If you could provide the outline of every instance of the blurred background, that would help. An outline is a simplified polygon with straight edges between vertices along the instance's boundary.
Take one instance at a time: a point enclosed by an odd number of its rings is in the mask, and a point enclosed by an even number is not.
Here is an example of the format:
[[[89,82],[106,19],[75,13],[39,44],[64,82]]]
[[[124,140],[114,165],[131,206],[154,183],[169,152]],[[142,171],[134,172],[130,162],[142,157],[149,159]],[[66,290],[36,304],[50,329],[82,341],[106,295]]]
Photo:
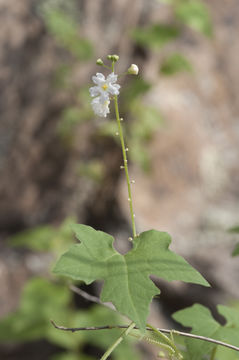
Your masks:
[[[55,330],[50,323],[50,318],[64,326],[88,326],[126,322],[108,310],[95,305],[69,290],[67,280],[54,278],[50,271],[56,260],[74,240],[70,227],[71,222],[83,223],[113,234],[117,239],[117,248],[126,253],[130,232],[128,202],[119,143],[115,133],[114,111],[107,119],[97,118],[91,110],[89,92],[94,72],[105,70],[95,65],[96,58],[106,59],[108,54],[119,54],[121,60],[117,64],[117,73],[123,73],[133,62],[140,67],[139,76],[121,78],[120,110],[123,117],[132,179],[134,207],[138,232],[153,228],[169,232],[173,239],[172,248],[182,255],[203,274],[212,285],[210,289],[175,282],[167,284],[155,279],[164,291],[153,303],[149,320],[157,327],[176,327],[169,316],[175,311],[196,302],[209,306],[216,318],[215,304],[238,304],[239,293],[238,280],[239,261],[231,255],[238,240],[238,233],[228,231],[239,223],[239,150],[238,146],[239,134],[239,71],[238,67],[239,45],[239,0],[66,0],[0,0],[0,7],[0,113],[0,358],[4,360],[87,360],[98,359],[117,336],[118,331],[69,334]],[[144,345],[132,347],[130,339],[118,348],[111,359],[155,359],[156,349]],[[100,284],[94,284],[86,290],[95,295],[99,295]]]

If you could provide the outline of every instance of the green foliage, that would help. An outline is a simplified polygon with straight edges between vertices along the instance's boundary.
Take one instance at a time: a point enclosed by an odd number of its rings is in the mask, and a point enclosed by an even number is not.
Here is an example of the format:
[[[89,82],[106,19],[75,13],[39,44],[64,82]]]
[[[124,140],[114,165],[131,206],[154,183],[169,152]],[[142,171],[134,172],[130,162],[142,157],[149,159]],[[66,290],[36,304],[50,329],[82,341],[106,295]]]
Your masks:
[[[102,348],[102,351],[112,343],[120,330],[115,329],[112,331],[106,330],[102,333],[78,332],[73,334],[69,332],[65,332],[55,329],[50,322],[51,319],[60,324],[64,323],[72,327],[81,326],[92,326],[108,324],[118,324],[122,321],[116,313],[104,307],[95,306],[89,311],[82,311],[74,310],[70,305],[72,301],[72,295],[63,283],[55,283],[49,280],[41,278],[34,278],[27,283],[23,291],[19,308],[16,312],[7,316],[0,321],[0,343],[17,343],[42,339],[46,339],[51,343],[66,349],[68,351],[52,357],[52,360],[68,360],[79,359],[79,354],[81,359],[93,360],[95,358],[86,356],[80,353],[85,344],[91,344]],[[116,350],[114,359],[121,360],[125,358],[131,358],[138,359],[138,354],[130,344],[132,342],[126,341]]]
[[[150,275],[155,275],[168,281],[177,280],[195,283],[208,286],[207,281],[181,257],[172,252],[168,248],[171,241],[170,236],[166,233],[160,232],[153,230],[142,233],[134,239],[134,248],[125,255],[119,254],[113,247],[114,238],[108,234],[94,229],[85,225],[75,225],[73,228],[77,237],[82,242],[71,247],[60,259],[53,270],[55,274],[67,276],[77,280],[82,280],[87,284],[91,283],[95,280],[100,279],[104,279],[104,286],[101,296],[101,300],[106,302],[109,301],[113,303],[118,311],[128,317],[140,327],[141,331],[144,331],[149,305],[153,297],[161,291],[153,284],[149,278]]]
[[[69,79],[72,71],[71,66],[68,64],[62,64],[58,65],[56,69],[55,69],[53,85],[54,89],[66,89],[70,90],[71,87],[71,83]]]
[[[82,176],[86,177],[91,180],[97,183],[99,183],[103,180],[104,174],[104,165],[102,161],[98,160],[93,160],[93,161],[86,163],[80,163],[79,168],[79,172],[80,176]]]
[[[55,8],[44,12],[45,22],[47,26],[48,30],[56,39],[60,45],[66,49],[78,59],[78,60],[83,61],[89,60],[93,54],[93,48],[89,40],[79,36],[77,23],[74,21],[73,17],[66,13],[60,9]]]
[[[232,253],[232,256],[238,256],[239,254],[239,243],[237,243]],[[239,226],[236,226],[231,228],[230,227],[229,232],[234,233],[239,233]]]
[[[44,252],[49,251],[58,256],[61,254],[73,243],[71,225],[76,222],[74,218],[67,218],[61,225],[59,228],[53,226],[47,225],[39,226],[32,229],[26,230],[21,232],[14,236],[10,238],[9,242],[12,246],[19,247],[25,247],[34,251],[42,251]]]
[[[201,335],[225,342],[237,346],[239,345],[238,335],[239,329],[239,311],[222,305],[218,305],[217,309],[220,314],[225,317],[226,323],[224,326],[220,325],[212,316],[209,310],[206,307],[196,304],[191,307],[179,311],[173,314],[173,318],[184,326],[192,328],[192,334]],[[221,357],[222,354],[226,354],[235,360],[239,358],[237,353],[233,350],[225,349],[221,352],[217,345],[205,341],[201,341],[193,339],[188,339],[185,341],[187,348],[188,359],[195,360],[201,360],[205,355],[214,353],[216,347],[217,355],[221,353],[220,357],[216,356],[218,360],[229,359],[229,357]]]
[[[229,231],[233,233],[239,233],[239,226],[234,226],[236,227],[232,227]]]
[[[162,63],[160,71],[165,75],[173,75],[179,72],[186,71],[192,71],[192,66],[188,60],[182,55],[178,53],[174,53],[176,54],[173,54],[169,57]]]
[[[51,326],[49,319],[53,318],[57,320],[57,319],[61,318],[62,311],[69,301],[70,292],[66,288],[50,282],[47,279],[35,278],[27,283],[24,289],[19,308],[16,313],[13,313],[0,321],[0,340],[2,343],[13,342],[32,341],[41,338],[45,338]]]
[[[180,33],[179,28],[174,25],[160,24],[156,24],[144,29],[140,28],[135,29],[132,33],[132,36],[135,41],[139,44],[143,46],[150,47],[157,49],[161,48],[166,44],[173,40],[174,40],[178,37]]]
[[[76,127],[92,119],[92,111],[90,105],[90,97],[88,89],[83,87],[78,91],[73,94],[75,104],[65,108],[62,113],[57,129],[59,135],[66,141],[71,144],[75,131]]]
[[[151,165],[150,156],[148,150],[148,144],[159,127],[163,122],[161,115],[155,107],[144,104],[142,96],[150,90],[151,85],[142,78],[134,78],[126,87],[121,97],[121,104],[123,109],[123,113],[128,113],[132,120],[126,124],[125,130],[126,130],[127,143],[130,150],[128,155],[129,155],[130,160],[139,165],[142,170],[146,172],[150,171]],[[108,136],[113,137],[116,141],[120,140],[114,136],[118,130],[117,123],[114,121],[110,121],[102,124],[98,130],[98,135],[103,136]]]
[[[130,153],[130,158],[142,168],[145,172],[149,171],[151,167],[151,163],[148,150],[148,144],[152,138],[158,128],[162,123],[162,118],[158,110],[151,106],[144,105],[140,99],[132,102],[131,107],[131,114],[134,119],[130,125],[129,130],[128,143],[131,150]]]
[[[175,14],[178,19],[185,24],[207,36],[212,36],[212,26],[211,19],[209,14],[208,9],[205,4],[201,1],[197,0],[182,0],[175,3]]]
[[[232,256],[238,256],[239,254],[239,242],[235,247],[232,253]]]
[[[126,85],[121,97],[123,99],[123,103],[122,106],[125,107],[125,103],[129,106],[133,101],[146,93],[150,90],[152,86],[149,82],[145,81],[142,77],[134,77],[132,81],[127,85]]]

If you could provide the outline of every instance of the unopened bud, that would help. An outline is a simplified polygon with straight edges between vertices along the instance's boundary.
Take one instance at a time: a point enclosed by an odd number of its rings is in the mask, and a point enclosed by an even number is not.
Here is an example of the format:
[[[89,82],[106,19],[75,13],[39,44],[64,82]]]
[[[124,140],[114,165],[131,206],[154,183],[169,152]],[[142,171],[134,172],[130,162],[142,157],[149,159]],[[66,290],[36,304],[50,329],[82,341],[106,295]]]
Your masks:
[[[115,54],[113,55],[109,55],[107,56],[108,60],[112,61],[113,62],[117,62],[119,60],[119,56]]]
[[[113,62],[117,62],[119,60],[119,56],[115,54],[113,55],[112,56],[112,60]]]
[[[131,65],[128,69],[127,71],[129,73],[127,74],[138,75],[139,69],[137,65],[135,64],[131,64]]]
[[[97,59],[96,64],[100,66],[103,66],[104,64],[102,60],[103,59],[98,58],[100,59]]]

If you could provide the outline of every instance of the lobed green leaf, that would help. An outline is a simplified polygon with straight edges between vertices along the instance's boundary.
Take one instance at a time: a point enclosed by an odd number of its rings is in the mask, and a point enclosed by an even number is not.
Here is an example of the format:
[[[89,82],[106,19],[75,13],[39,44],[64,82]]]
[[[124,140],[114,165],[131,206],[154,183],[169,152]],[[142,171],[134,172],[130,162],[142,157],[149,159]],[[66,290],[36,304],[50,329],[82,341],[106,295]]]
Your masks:
[[[166,233],[152,230],[141,233],[134,241],[133,249],[129,251],[126,255],[119,254],[113,247],[114,238],[108,234],[94,229],[85,225],[74,225],[73,229],[81,244],[77,244],[71,247],[59,260],[53,270],[54,273],[59,275],[68,276],[76,280],[83,280],[87,285],[96,280],[104,280],[104,284],[100,299],[105,302],[112,302],[120,313],[125,315],[138,325],[142,332],[144,331],[150,303],[153,297],[161,291],[150,281],[149,275],[155,275],[168,281],[179,280],[209,286],[206,280],[181,257],[168,249],[172,238]]]

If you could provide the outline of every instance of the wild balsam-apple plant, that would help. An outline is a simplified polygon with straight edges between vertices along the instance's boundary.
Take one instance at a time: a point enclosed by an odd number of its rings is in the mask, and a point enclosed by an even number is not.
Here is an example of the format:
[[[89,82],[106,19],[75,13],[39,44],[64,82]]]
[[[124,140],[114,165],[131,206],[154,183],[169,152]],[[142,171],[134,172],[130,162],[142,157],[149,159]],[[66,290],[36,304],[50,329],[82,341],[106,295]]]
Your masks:
[[[99,72],[92,78],[94,85],[90,90],[90,94],[93,98],[91,103],[94,112],[97,116],[106,117],[110,112],[110,102],[113,100],[118,131],[115,136],[119,136],[122,149],[123,162],[121,167],[125,172],[128,191],[128,199],[132,228],[132,235],[129,239],[133,244],[132,249],[124,255],[116,251],[114,247],[114,237],[104,232],[98,231],[89,226],[78,224],[73,225],[72,229],[80,243],[72,246],[58,261],[53,270],[55,274],[66,276],[90,284],[96,280],[103,280],[104,284],[100,297],[102,302],[111,302],[117,311],[127,317],[131,321],[124,332],[106,352],[101,359],[105,360],[122,340],[124,335],[128,335],[134,327],[138,327],[141,333],[138,337],[155,343],[165,350],[169,359],[181,359],[182,355],[175,346],[172,336],[168,337],[149,325],[157,340],[147,339],[146,334],[146,323],[152,298],[160,293],[160,289],[151,281],[150,274],[168,281],[179,280],[205,286],[209,286],[208,282],[183,258],[170,250],[171,236],[165,232],[150,230],[138,234],[136,229],[131,188],[132,181],[129,175],[127,155],[128,150],[125,143],[122,126],[123,119],[119,115],[118,98],[121,86],[117,83],[118,77],[115,71],[115,66],[120,57],[116,55],[109,55],[107,59],[111,62],[111,66],[105,65],[101,59],[97,59],[97,64],[107,69],[110,73],[106,76]],[[132,64],[124,74],[138,75],[139,70],[136,64]],[[180,316],[176,315],[175,319],[180,321]]]

